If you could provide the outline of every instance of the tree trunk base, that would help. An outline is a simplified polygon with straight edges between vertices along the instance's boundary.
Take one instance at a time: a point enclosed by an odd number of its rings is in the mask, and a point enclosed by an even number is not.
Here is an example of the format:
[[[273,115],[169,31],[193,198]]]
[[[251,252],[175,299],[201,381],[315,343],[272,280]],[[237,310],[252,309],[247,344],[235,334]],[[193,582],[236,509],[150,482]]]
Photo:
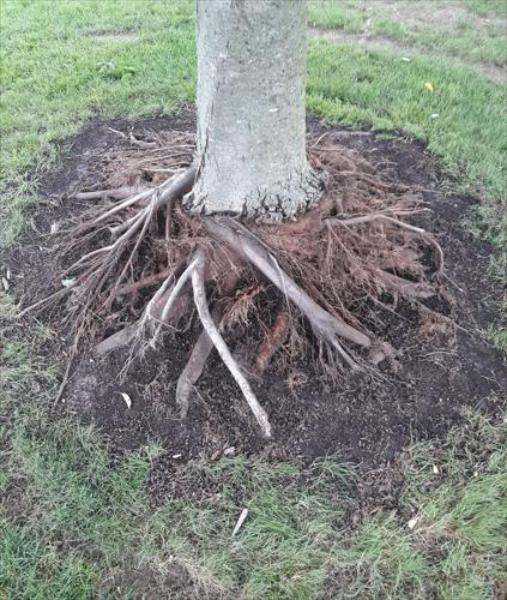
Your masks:
[[[279,182],[266,189],[257,186],[253,193],[244,197],[241,203],[237,204],[233,216],[252,222],[268,224],[276,224],[295,220],[299,214],[303,214],[317,206],[321,198],[323,190],[323,183],[320,177],[309,168],[306,172],[295,175],[292,179]],[[206,216],[211,216],[217,212],[212,209],[206,192],[197,181],[194,189],[185,200],[185,205],[191,213]]]

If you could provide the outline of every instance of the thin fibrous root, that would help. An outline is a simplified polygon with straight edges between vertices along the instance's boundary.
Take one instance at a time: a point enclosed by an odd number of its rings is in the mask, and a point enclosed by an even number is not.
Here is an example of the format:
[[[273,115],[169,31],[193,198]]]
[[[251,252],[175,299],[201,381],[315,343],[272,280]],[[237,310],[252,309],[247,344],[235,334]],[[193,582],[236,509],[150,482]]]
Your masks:
[[[253,237],[247,237],[243,233],[243,228],[241,233],[234,231],[234,221],[229,218],[208,219],[205,224],[214,236],[228,244],[241,255],[249,261],[275,285],[308,319],[316,336],[330,344],[344,359],[352,368],[357,369],[358,365],[343,349],[337,338],[343,338],[366,349],[370,349],[372,345],[371,339],[365,334],[349,325],[320,306],[290,277],[283,271],[272,254]]]
[[[48,303],[57,301],[66,296],[71,290],[75,286],[70,286],[65,288],[58,290],[50,295],[30,305],[19,312],[17,316],[18,319],[22,318],[28,313],[38,309],[41,309],[47,305]]]
[[[424,241],[434,248],[438,257],[438,262],[436,274],[441,275],[444,269],[444,256],[443,251],[439,243],[425,230],[400,220],[397,216],[409,216],[423,211],[411,210],[406,211],[394,211],[395,216],[390,216],[384,212],[380,212],[348,218],[333,217],[322,220],[322,226],[340,225],[345,227],[374,222],[375,221],[382,221],[408,230],[419,235]]]
[[[398,219],[379,212],[360,216],[342,219],[335,217],[324,220],[323,224],[337,224],[349,226],[373,222],[373,221],[380,220],[394,224],[420,234],[425,233],[424,229],[406,223]],[[414,213],[408,211],[404,211],[409,215]]]
[[[75,233],[79,234],[107,218],[142,199],[149,199],[149,203],[140,210],[133,218],[128,220],[128,226],[114,242],[105,248],[93,251],[79,258],[66,272],[69,273],[84,269],[78,280],[86,282],[84,287],[88,301],[83,297],[83,306],[82,315],[87,310],[93,298],[99,295],[105,282],[114,272],[119,261],[130,244],[134,239],[134,245],[120,271],[111,285],[109,294],[103,301],[102,306],[110,307],[122,286],[125,278],[156,214],[157,209],[179,197],[191,189],[195,174],[194,169],[190,168],[159,186],[147,192],[143,192],[125,201],[89,222],[79,227]]]
[[[160,325],[163,308],[167,305],[168,299],[173,292],[174,285],[169,285],[174,281],[174,277],[166,274],[164,282],[153,296],[144,310],[143,314],[137,322],[128,325],[103,340],[96,345],[94,351],[98,356],[102,356],[131,344],[137,338],[142,337],[144,331],[147,325],[154,322]],[[190,299],[188,294],[181,293],[181,290],[177,297],[171,304],[171,308],[169,312],[166,311],[165,324],[175,323],[187,312]]]
[[[104,221],[125,209],[151,197],[151,209],[156,210],[166,203],[183,195],[191,190],[195,176],[195,169],[192,166],[184,171],[176,174],[155,188],[144,190],[126,199],[82,226],[78,229],[89,229],[94,227],[99,223]]]
[[[273,356],[287,339],[290,319],[288,311],[280,311],[277,315],[274,324],[264,340],[260,345],[256,360],[256,367],[259,374],[261,374],[266,370]]]
[[[165,270],[153,274],[135,282],[129,283],[131,284],[126,284],[118,288],[116,293],[120,296],[137,292],[148,287],[151,287],[165,280],[172,273],[172,269],[163,269]]]
[[[233,357],[230,351],[213,320],[208,307],[204,283],[205,258],[202,252],[198,251],[196,256],[197,260],[192,270],[192,283],[194,299],[198,314],[204,329],[218,352],[223,361],[240,388],[261,429],[262,433],[265,438],[271,438],[271,427],[266,413],[259,403],[250,386]]]

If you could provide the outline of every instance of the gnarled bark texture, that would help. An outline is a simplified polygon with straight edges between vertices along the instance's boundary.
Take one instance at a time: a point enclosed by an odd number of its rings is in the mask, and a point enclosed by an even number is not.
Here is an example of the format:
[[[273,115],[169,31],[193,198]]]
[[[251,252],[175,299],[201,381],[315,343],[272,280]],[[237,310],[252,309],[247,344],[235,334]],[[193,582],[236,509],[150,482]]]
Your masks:
[[[226,213],[269,222],[274,222],[293,217],[317,202],[320,196],[320,182],[310,168],[306,158],[304,93],[305,73],[305,0],[197,0],[198,87],[197,92],[198,122],[197,177],[192,197],[188,199],[194,210],[206,214]]]

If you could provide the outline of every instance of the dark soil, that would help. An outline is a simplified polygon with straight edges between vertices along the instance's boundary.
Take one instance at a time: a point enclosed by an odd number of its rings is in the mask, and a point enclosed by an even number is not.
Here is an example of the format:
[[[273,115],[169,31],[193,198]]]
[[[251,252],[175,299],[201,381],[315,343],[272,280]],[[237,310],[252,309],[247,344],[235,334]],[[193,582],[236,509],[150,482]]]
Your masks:
[[[194,600],[198,598],[205,598],[209,600],[217,600],[226,598],[221,589],[214,590],[212,586],[205,587],[194,581],[185,566],[176,562],[170,563],[163,575],[158,571],[149,567],[135,567],[127,564],[122,566],[115,575],[107,580],[107,585],[103,585],[101,591],[101,598],[107,598],[118,599],[127,597],[138,598],[145,600],[158,600],[162,598],[169,600]]]
[[[292,386],[278,368],[276,359],[262,382],[251,381],[258,397],[268,413],[273,427],[273,440],[267,443],[258,437],[258,429],[238,389],[215,352],[211,357],[193,396],[188,418],[182,423],[174,398],[176,382],[195,340],[197,331],[190,330],[165,340],[163,348],[149,353],[130,370],[126,380],[121,383],[119,375],[128,353],[118,351],[101,360],[84,355],[71,378],[65,397],[64,411],[96,423],[109,440],[113,455],[157,440],[168,451],[158,473],[153,473],[153,484],[163,486],[179,463],[195,456],[218,457],[225,448],[234,447],[235,452],[278,460],[297,457],[306,460],[332,454],[344,461],[364,464],[374,469],[393,463],[404,447],[414,441],[440,437],[461,420],[462,408],[469,406],[488,412],[495,411],[491,396],[507,388],[507,369],[501,354],[481,338],[478,330],[494,323],[502,290],[487,275],[488,259],[493,249],[470,236],[462,221],[475,199],[443,192],[437,166],[422,144],[377,138],[373,133],[335,129],[335,142],[360,151],[390,179],[424,189],[423,195],[434,211],[428,226],[436,235],[445,252],[450,294],[455,298],[451,313],[461,327],[453,332],[437,320],[429,326],[412,307],[400,306],[397,314],[386,318],[383,334],[401,353],[399,369],[376,376],[346,374],[337,385],[326,384],[308,364],[293,373]],[[41,194],[46,202],[33,219],[35,229],[46,235],[52,224],[86,208],[67,198],[99,169],[104,156],[127,141],[110,129],[131,132],[140,139],[147,130],[194,130],[193,116],[186,113],[176,117],[151,119],[135,122],[120,120],[90,123],[80,134],[62,145],[60,168],[39,180]],[[45,237],[32,232],[11,253],[8,260],[13,276],[15,295],[27,304],[55,287],[58,269]],[[324,124],[310,119],[309,126],[315,133],[326,130]],[[129,410],[120,392],[127,393],[133,402]],[[57,325],[56,310],[44,317]],[[449,313],[450,303],[432,307]],[[61,346],[47,351],[62,352]]]

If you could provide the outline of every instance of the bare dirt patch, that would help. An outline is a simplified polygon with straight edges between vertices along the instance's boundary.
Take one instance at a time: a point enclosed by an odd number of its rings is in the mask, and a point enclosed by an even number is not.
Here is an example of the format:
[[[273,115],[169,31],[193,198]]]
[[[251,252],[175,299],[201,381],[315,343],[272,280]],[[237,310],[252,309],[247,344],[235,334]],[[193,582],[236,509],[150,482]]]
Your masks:
[[[162,598],[169,600],[195,600],[203,597],[209,600],[232,600],[232,596],[228,594],[213,580],[201,576],[196,568],[191,565],[174,560],[167,563],[162,570],[160,567],[123,565],[120,569],[106,580],[101,587],[101,597],[120,599],[126,596],[146,600],[158,600]]]
[[[141,39],[140,33],[133,31],[117,31],[115,32],[102,32],[90,34],[94,41],[106,43],[135,43]]]
[[[485,16],[476,15],[463,0],[417,0],[417,4],[410,0],[378,0],[373,4],[367,0],[362,0],[357,6],[368,14],[380,14],[408,25],[418,27],[434,27],[443,26],[458,29],[464,19],[473,19],[476,27],[488,32],[495,20]]]
[[[464,3],[460,1],[435,2],[431,0],[418,0],[416,9],[413,2],[385,0],[382,4],[385,11],[396,17],[401,21],[406,23],[430,25],[438,25],[444,23],[450,25],[458,25],[460,20],[468,15],[468,11]]]
[[[166,337],[162,347],[147,352],[122,383],[120,376],[129,352],[119,350],[98,361],[94,356],[83,356],[71,378],[63,410],[98,425],[108,437],[113,455],[157,440],[167,451],[163,469],[156,477],[162,487],[180,463],[195,456],[218,457],[229,447],[236,453],[264,456],[275,460],[302,457],[307,460],[334,453],[342,460],[379,467],[393,462],[404,447],[414,441],[442,436],[461,419],[461,408],[470,405],[485,411],[496,411],[490,396],[507,388],[507,370],[502,356],[479,336],[478,329],[494,322],[501,291],[486,275],[491,247],[472,238],[463,227],[463,218],[474,199],[446,193],[440,188],[438,168],[422,145],[398,140],[381,140],[371,133],[328,128],[312,119],[308,126],[313,134],[329,133],[336,147],[366,157],[384,180],[417,188],[434,213],[422,223],[436,234],[445,252],[452,301],[427,306],[460,321],[460,329],[451,333],[438,317],[433,324],[408,304],[393,305],[393,312],[382,312],[377,333],[401,351],[397,372],[387,369],[379,375],[345,373],[336,384],[322,380],[309,361],[302,360],[289,378],[275,360],[261,381],[253,380],[253,387],[269,414],[274,429],[272,442],[262,440],[240,393],[217,355],[212,355],[193,396],[188,417],[182,421],[175,403],[175,384],[198,332],[195,328]],[[121,120],[91,123],[77,136],[63,144],[61,168],[41,181],[40,194],[58,206],[41,210],[34,218],[36,229],[46,235],[52,225],[86,209],[90,204],[68,198],[107,169],[113,154],[132,151],[131,132],[136,140],[148,139],[148,132],[194,131],[193,115],[185,113],[177,117],[130,122]],[[55,289],[58,268],[46,236],[31,235],[14,248],[8,258],[17,298],[24,296],[25,303]],[[58,311],[52,311],[43,317],[58,328]],[[241,356],[243,340],[237,338],[233,350]],[[129,409],[120,392],[127,393],[133,403]],[[64,345],[51,349],[56,354],[64,352]]]
[[[22,478],[10,480],[0,491],[0,515],[5,517],[15,522],[23,522],[32,507],[26,493],[26,483]]]
[[[311,37],[323,39],[335,44],[345,44],[355,46],[369,50],[385,50],[396,51],[406,58],[414,56],[415,52],[413,45],[408,45],[387,36],[365,32],[361,33],[352,33],[341,30],[330,30],[313,27],[308,30]],[[447,59],[457,66],[469,68],[485,76],[492,81],[499,84],[505,84],[507,81],[507,68],[487,62],[468,62],[460,60],[455,57],[447,57]],[[424,54],[434,58],[441,58],[441,54],[437,54],[428,48],[424,48]]]

